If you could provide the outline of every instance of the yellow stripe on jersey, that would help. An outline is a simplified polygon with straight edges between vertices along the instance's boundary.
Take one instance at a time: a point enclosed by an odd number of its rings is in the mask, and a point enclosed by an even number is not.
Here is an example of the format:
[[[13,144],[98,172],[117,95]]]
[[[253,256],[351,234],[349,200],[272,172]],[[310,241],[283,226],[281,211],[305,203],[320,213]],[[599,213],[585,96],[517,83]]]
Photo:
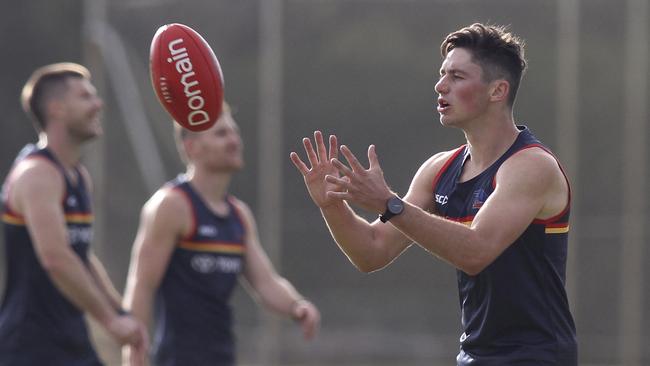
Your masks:
[[[184,241],[179,242],[179,247],[184,249],[196,251],[214,252],[232,254],[241,254],[245,252],[245,247],[240,244],[234,244],[218,242],[202,242]]]
[[[21,217],[8,213],[5,212],[2,217],[3,222],[13,225],[25,225],[25,220]]]
[[[66,223],[73,224],[89,224],[93,222],[94,218],[93,214],[81,214],[78,213],[74,214],[66,214],[65,219]],[[3,213],[2,220],[6,223],[14,225],[25,225],[25,221],[24,218],[10,213]]]
[[[80,224],[89,224],[93,222],[94,218],[93,214],[83,213],[75,213],[73,214],[66,214],[65,216],[65,220],[67,223]]]
[[[557,224],[547,225],[545,229],[545,233],[548,234],[561,234],[569,232],[570,227],[568,223],[563,223],[565,224]]]

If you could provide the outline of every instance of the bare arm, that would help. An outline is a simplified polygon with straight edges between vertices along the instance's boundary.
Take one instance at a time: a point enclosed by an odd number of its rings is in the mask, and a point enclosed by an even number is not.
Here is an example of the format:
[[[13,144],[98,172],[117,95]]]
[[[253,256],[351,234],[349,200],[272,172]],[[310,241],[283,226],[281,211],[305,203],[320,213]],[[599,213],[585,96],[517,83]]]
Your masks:
[[[411,203],[406,203],[404,212],[391,220],[390,224],[402,232],[423,247],[458,268],[471,275],[479,273],[494,260],[511,244],[519,237],[535,218],[548,218],[562,211],[568,201],[568,187],[555,159],[547,153],[537,148],[523,150],[513,156],[502,165],[496,177],[496,188],[476,215],[470,227],[435,216]],[[351,165],[352,169],[345,167],[341,162],[335,162],[336,166],[352,177],[349,183],[333,177],[327,179],[337,183],[339,192],[329,192],[333,196],[358,202],[369,209],[380,211],[383,200],[381,191],[364,191],[363,195],[358,192],[359,186],[367,187],[364,181],[369,179],[358,173],[360,167],[349,150],[341,148]],[[412,189],[421,190],[431,183],[429,179],[422,180],[417,175],[412,185]],[[368,154],[372,164],[378,160],[372,149]]]
[[[303,175],[306,185],[313,200],[320,209],[332,236],[342,250],[359,270],[369,272],[385,267],[412,244],[412,240],[394,227],[377,221],[370,223],[356,214],[347,203],[345,197],[331,193],[345,194],[346,187],[342,187],[342,183],[349,182],[349,177],[339,177],[339,168],[333,164],[337,159],[337,140],[335,136],[330,136],[329,153],[325,146],[321,132],[316,131],[314,135],[317,150],[314,150],[310,139],[304,138],[303,143],[310,164],[310,168],[301,160],[295,152],[290,155],[294,164]],[[379,197],[380,213],[384,210],[386,202],[393,194],[385,183],[382,170],[378,163],[372,161],[365,183],[370,187],[355,187],[357,193],[362,194],[366,191],[376,192]],[[412,184],[404,199],[415,206],[429,210],[433,200],[432,191],[423,186]],[[431,183],[441,165],[446,154],[438,154],[424,163],[416,175],[418,181]],[[374,145],[371,148],[374,155]],[[362,203],[361,207],[368,208]]]
[[[310,302],[304,299],[296,290],[290,282],[277,273],[260,244],[254,217],[247,206],[242,201],[236,201],[237,206],[243,217],[247,229],[246,242],[246,252],[245,259],[246,263],[244,275],[257,298],[268,308],[280,314],[285,315],[301,323],[304,337],[311,340],[316,334],[320,321],[320,314],[317,308]]]
[[[48,163],[34,159],[22,162],[17,168],[16,178],[12,185],[13,189],[10,194],[10,202],[17,212],[23,215],[39,261],[56,287],[71,302],[81,310],[87,312],[94,318],[120,343],[140,343],[141,337],[137,323],[127,317],[119,316],[98,287],[88,269],[71,248],[68,239],[64,212],[61,206],[64,189],[64,182],[59,172]]]
[[[100,290],[104,295],[114,309],[120,309],[122,300],[121,296],[114,286],[108,275],[108,274],[100,260],[96,256],[94,253],[89,253],[89,261],[88,268],[92,276],[96,282]]]
[[[144,206],[141,213],[139,229],[133,246],[129,271],[124,299],[124,308],[148,327],[152,325],[152,314],[154,298],[166,270],[177,239],[189,230],[191,213],[189,207],[180,193],[172,190],[160,190]],[[131,365],[140,364],[139,360],[133,359],[131,349],[125,348],[123,360]]]
[[[406,209],[404,215],[391,223],[408,234],[422,246],[470,275],[478,274],[491,263],[510,245],[521,235],[535,218],[545,219],[561,212],[568,202],[568,186],[554,158],[538,149],[527,149],[513,156],[502,165],[496,177],[496,188],[476,215],[470,227],[429,215],[411,206]]]
[[[94,253],[90,252],[88,255],[89,260],[88,263],[88,269],[93,278],[96,282],[100,290],[106,297],[109,302],[114,309],[121,309],[121,305],[122,299],[120,294],[116,289],[109,277],[108,273],[100,260]],[[92,181],[86,168],[80,165],[79,170],[81,174],[81,179],[83,179],[88,190],[92,195],[93,188]]]

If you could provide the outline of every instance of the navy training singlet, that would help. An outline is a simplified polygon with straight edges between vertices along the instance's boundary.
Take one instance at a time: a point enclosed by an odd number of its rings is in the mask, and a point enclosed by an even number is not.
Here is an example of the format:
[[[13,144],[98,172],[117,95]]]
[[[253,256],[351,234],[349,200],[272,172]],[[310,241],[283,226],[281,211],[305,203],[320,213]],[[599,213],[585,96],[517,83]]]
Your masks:
[[[463,332],[460,338],[461,345],[457,361],[458,366],[551,365],[562,366],[577,366],[577,346],[574,321],[571,314],[565,289],[565,279],[570,203],[565,210],[554,217],[544,220],[535,219],[518,239],[479,274],[471,276],[457,269]],[[518,126],[520,131],[513,145],[493,164],[479,175],[465,182],[459,182],[464,163],[470,155],[466,145],[462,146],[448,159],[433,182],[436,213],[448,219],[470,225],[474,217],[495,188],[495,177],[500,166],[512,155],[526,148],[539,147],[550,153],[533,135],[526,127]]]
[[[167,269],[158,292],[156,302],[156,329],[154,339],[154,358],[158,366],[214,365],[223,366],[235,364],[235,342],[233,334],[232,311],[229,302],[238,278],[244,267],[245,243],[245,226],[237,210],[230,197],[226,198],[229,208],[229,214],[223,217],[216,214],[210,209],[183,175],[169,183],[184,194],[191,206],[194,222],[194,227],[190,235],[179,240],[173,252]]]
[[[11,181],[6,181],[3,187],[3,220],[7,270],[5,295],[0,310],[0,366],[31,366],[35,365],[62,366],[88,366],[101,365],[91,343],[83,314],[78,308],[65,298],[55,286],[37,258],[24,218],[11,210],[8,203],[8,191],[11,187]],[[63,167],[48,149],[36,149],[33,145],[28,145],[19,155],[14,165],[23,159],[45,159],[55,165],[65,179],[65,194],[62,203],[70,244],[75,253],[79,256],[84,264],[88,263],[87,255],[92,237],[92,225],[93,217],[90,200],[84,180],[79,170],[75,168],[77,184],[73,185],[66,175]]]

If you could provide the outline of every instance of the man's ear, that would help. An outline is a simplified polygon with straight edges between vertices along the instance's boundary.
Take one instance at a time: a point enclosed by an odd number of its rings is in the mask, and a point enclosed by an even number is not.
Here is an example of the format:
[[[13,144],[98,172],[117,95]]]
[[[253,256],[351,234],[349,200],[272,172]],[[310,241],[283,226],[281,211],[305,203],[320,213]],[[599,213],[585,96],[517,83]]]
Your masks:
[[[490,101],[496,102],[503,101],[507,101],[509,93],[510,86],[508,81],[504,79],[498,79],[490,82]]]

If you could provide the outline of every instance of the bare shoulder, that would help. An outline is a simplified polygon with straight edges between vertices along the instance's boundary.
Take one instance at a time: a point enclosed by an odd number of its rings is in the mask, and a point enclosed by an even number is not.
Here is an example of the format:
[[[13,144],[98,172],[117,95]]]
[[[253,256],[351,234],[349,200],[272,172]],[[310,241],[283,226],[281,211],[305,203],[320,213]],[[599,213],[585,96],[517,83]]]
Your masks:
[[[232,195],[229,195],[228,197],[230,201],[237,209],[241,210],[245,210],[250,212],[250,208],[247,203],[246,203],[237,197]]]
[[[231,202],[237,210],[239,214],[241,214],[243,219],[248,223],[254,223],[254,217],[252,212],[250,208],[247,203],[236,197],[231,195],[229,198]]]
[[[539,147],[533,147],[521,150],[513,155],[504,162],[497,174],[497,179],[501,176],[512,173],[521,179],[530,180],[536,180],[541,179],[544,181],[553,177],[563,177],[558,161],[551,153]]]
[[[30,158],[27,158],[19,162],[13,169],[11,174],[13,182],[14,181],[26,182],[35,181],[47,182],[49,184],[54,184],[58,183],[63,184],[63,178],[60,172],[53,163],[45,159],[37,157]]]
[[[190,234],[194,228],[195,220],[190,201],[186,196],[184,192],[179,189],[169,186],[164,186],[152,195],[152,196],[144,205],[141,212],[140,221],[140,229],[147,233],[146,237],[158,238],[158,241],[165,241],[165,238],[175,238],[185,236]],[[151,243],[155,245],[159,245],[159,243]]]
[[[143,208],[143,213],[154,215],[180,215],[187,216],[191,209],[189,199],[184,192],[179,189],[169,186],[164,186],[155,192],[152,196],[145,204]]]
[[[440,152],[427,159],[420,167],[413,178],[407,194],[405,200],[427,211],[433,210],[433,188],[434,182],[448,160],[449,161],[460,148],[452,150]]]
[[[496,177],[497,189],[505,189],[510,196],[520,195],[522,200],[534,201],[539,200],[542,207],[535,218],[546,219],[565,211],[570,204],[570,193],[569,182],[562,170],[557,159],[550,152],[538,147],[534,147],[519,151],[504,162],[497,173]]]
[[[433,183],[433,181],[445,164],[452,156],[458,152],[460,148],[455,149],[451,150],[437,153],[429,158],[421,165],[416,174],[414,178],[414,183],[416,180],[428,185]]]
[[[38,199],[49,198],[58,203],[62,198],[64,193],[64,178],[58,169],[49,161],[39,158],[27,158],[16,165],[12,170],[10,174],[10,184],[9,197],[10,203],[19,208],[22,206],[21,201],[25,199]]]

